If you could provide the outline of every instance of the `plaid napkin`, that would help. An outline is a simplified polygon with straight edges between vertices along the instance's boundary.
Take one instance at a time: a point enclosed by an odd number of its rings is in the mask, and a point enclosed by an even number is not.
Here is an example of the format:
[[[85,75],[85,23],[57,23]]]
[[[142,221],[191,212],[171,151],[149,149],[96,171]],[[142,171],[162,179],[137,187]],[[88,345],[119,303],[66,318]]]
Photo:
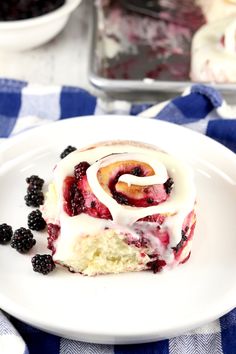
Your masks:
[[[31,128],[54,121],[82,115],[113,114],[123,114],[140,115],[145,117],[168,121],[191,128],[209,136],[236,152],[236,107],[229,107],[217,91],[210,87],[198,85],[186,90],[183,95],[170,101],[159,103],[153,106],[146,104],[137,105],[122,101],[101,101],[82,89],[69,87],[46,87],[29,84],[25,82],[8,80],[0,80],[0,138],[8,138]],[[85,354],[89,353],[100,354],[229,354],[236,354],[236,309],[221,318],[202,327],[174,338],[153,343],[120,346],[91,344],[62,338],[44,332],[23,323],[0,310],[0,354]]]

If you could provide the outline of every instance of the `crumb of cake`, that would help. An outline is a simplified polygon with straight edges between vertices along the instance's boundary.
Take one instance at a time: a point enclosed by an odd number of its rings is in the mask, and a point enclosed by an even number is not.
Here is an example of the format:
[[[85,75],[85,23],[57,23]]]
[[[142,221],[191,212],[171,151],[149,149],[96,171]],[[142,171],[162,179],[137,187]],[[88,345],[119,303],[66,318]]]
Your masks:
[[[112,230],[104,230],[104,231],[93,236],[92,238],[87,235],[80,237],[78,241],[72,245],[72,253],[71,258],[60,261],[60,255],[54,257],[55,262],[65,266],[69,265],[70,270],[91,276],[101,274],[116,273],[132,271],[139,271],[145,268],[149,268],[146,265],[150,260],[146,253],[134,245],[128,245],[124,236],[117,234]],[[79,249],[80,257],[75,257]]]

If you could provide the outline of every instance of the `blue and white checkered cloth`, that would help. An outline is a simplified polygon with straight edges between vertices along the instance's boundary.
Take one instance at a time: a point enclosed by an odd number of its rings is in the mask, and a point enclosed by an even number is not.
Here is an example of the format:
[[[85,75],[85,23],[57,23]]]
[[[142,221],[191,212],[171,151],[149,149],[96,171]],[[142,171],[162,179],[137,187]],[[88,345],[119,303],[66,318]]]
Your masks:
[[[210,87],[197,85],[188,90],[182,95],[172,100],[152,106],[148,105],[137,105],[122,101],[106,102],[97,99],[84,90],[79,88],[52,86],[54,87],[46,87],[31,85],[25,82],[6,80],[0,80],[0,138],[6,138],[19,134],[23,131],[57,120],[78,116],[104,114],[122,114],[141,115],[149,118],[165,120],[194,129],[216,140],[236,152],[236,108],[228,106],[219,93]],[[90,344],[61,338],[44,332],[25,324],[0,310],[0,354],[85,354],[89,353],[100,354],[229,354],[236,354],[236,309],[221,318],[213,322],[195,330],[174,338],[153,343],[119,346]]]

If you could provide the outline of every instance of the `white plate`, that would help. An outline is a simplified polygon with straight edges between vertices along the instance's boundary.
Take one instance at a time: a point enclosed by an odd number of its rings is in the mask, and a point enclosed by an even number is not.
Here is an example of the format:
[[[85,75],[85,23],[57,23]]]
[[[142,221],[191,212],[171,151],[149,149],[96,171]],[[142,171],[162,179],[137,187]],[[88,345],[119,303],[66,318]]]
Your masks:
[[[68,120],[50,124],[23,134],[2,144],[0,148],[1,167],[0,172],[0,223],[5,222],[12,224],[16,228],[26,225],[27,214],[31,211],[24,204],[23,198],[26,190],[25,177],[35,173],[46,179],[50,179],[53,166],[59,158],[60,152],[69,144],[79,147],[102,140],[113,139],[131,139],[155,144],[167,151],[186,159],[194,167],[198,196],[198,218],[191,258],[187,263],[173,270],[154,275],[150,272],[145,272],[106,276],[86,277],[59,269],[47,276],[34,273],[31,268],[31,257],[35,252],[44,252],[46,235],[37,233],[37,244],[29,255],[21,255],[9,246],[0,246],[0,307],[22,320],[52,333],[78,340],[101,343],[135,343],[152,341],[169,337],[204,324],[217,318],[231,309],[236,305],[236,252],[236,159],[234,154],[221,145],[202,135],[169,123],[132,117],[108,117],[88,117]]]

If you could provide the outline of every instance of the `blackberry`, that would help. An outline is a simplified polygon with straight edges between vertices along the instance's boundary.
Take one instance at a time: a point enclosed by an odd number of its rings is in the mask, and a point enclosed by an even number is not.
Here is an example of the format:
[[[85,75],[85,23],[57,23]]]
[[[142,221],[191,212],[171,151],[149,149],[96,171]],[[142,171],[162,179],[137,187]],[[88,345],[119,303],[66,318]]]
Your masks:
[[[97,202],[93,201],[90,203],[90,207],[93,209],[97,208],[96,207],[96,203]]]
[[[0,1],[0,21],[10,21],[26,19],[40,16],[55,10],[64,4],[65,0],[21,0],[22,1],[16,0],[11,0],[7,1]]]
[[[181,232],[182,240],[185,241],[189,238],[186,236],[186,234],[189,228],[187,227],[185,228],[186,230],[187,231],[183,230]]]
[[[46,227],[46,223],[42,216],[42,214],[40,210],[39,209],[32,211],[28,216],[28,225],[29,229],[37,231],[41,231],[42,230]]]
[[[55,264],[53,260],[51,255],[45,254],[44,255],[36,254],[31,260],[33,268],[34,271],[42,274],[46,275],[55,269]]]
[[[28,190],[27,194],[24,198],[27,206],[38,207],[43,204],[44,200],[44,196],[42,192],[43,191],[35,190]]]
[[[5,244],[9,242],[10,242],[11,239],[13,234],[12,227],[8,225],[5,223],[4,223],[0,225],[0,244]]]
[[[36,244],[36,240],[33,237],[33,235],[30,230],[23,227],[21,227],[15,231],[13,237],[11,241],[11,247],[16,249],[18,252],[22,253],[26,253]]]
[[[76,149],[76,148],[70,145],[68,146],[67,146],[65,150],[60,154],[60,158],[62,159],[64,158],[72,152],[78,149]]]
[[[70,193],[70,204],[72,215],[73,216],[81,214],[84,211],[85,207],[85,202],[84,197],[80,189],[78,189],[76,184],[75,183],[71,186]]]
[[[130,173],[131,174],[135,176],[141,177],[143,175],[142,170],[140,166],[136,166],[138,167],[133,168]]]
[[[189,228],[190,227],[186,227],[184,231],[183,229],[181,232],[181,235],[182,237],[179,243],[174,247],[171,248],[177,253],[183,246],[185,241],[187,241],[188,237],[186,235],[187,232]]]
[[[43,186],[44,182],[44,180],[40,178],[40,177],[36,175],[32,175],[32,176],[26,178],[26,182],[27,182],[29,186],[28,187],[28,191],[35,190],[41,190]]]
[[[152,270],[154,274],[159,273],[163,268],[166,264],[166,262],[162,260],[156,259],[156,260],[148,262],[147,264],[148,268]]]
[[[159,272],[160,268],[157,261],[150,261],[152,262],[148,262],[147,265],[153,272],[155,274]]]
[[[77,165],[75,166],[74,171],[74,175],[76,179],[76,180],[80,181],[86,174],[87,169],[91,166],[90,165],[88,162],[84,161],[82,162],[81,162]]]
[[[153,199],[149,197],[148,199],[147,197],[147,203],[149,204],[153,204],[154,200]]]
[[[129,203],[128,198],[123,195],[123,194],[116,191],[113,191],[112,196],[113,194],[113,198],[117,201],[117,203],[124,205],[129,205]]]
[[[164,187],[167,194],[170,194],[172,190],[174,183],[173,179],[172,178],[168,178],[168,180],[164,183]]]

